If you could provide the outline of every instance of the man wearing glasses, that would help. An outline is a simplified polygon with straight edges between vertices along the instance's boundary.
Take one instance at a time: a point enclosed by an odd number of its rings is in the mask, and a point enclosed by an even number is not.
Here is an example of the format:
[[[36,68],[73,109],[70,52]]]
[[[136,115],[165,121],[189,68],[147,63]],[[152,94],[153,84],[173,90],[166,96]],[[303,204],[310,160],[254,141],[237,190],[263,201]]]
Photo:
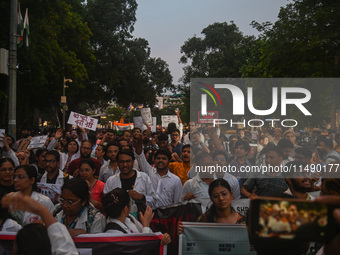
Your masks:
[[[46,171],[41,178],[39,182],[41,183],[58,184],[63,185],[65,181],[69,180],[70,176],[66,173],[62,172],[59,168],[60,162],[60,154],[56,151],[52,150],[47,152],[46,153],[44,161],[45,167],[45,171]]]
[[[92,142],[89,140],[86,140],[82,141],[80,149],[80,158],[74,160],[70,163],[68,168],[67,173],[71,175],[74,175],[74,172],[77,171],[76,175],[80,174],[78,172],[81,161],[85,158],[91,158],[91,159],[95,164],[96,168],[95,176],[99,176],[99,174],[101,166],[101,162],[98,160],[89,156],[91,156],[92,148]]]

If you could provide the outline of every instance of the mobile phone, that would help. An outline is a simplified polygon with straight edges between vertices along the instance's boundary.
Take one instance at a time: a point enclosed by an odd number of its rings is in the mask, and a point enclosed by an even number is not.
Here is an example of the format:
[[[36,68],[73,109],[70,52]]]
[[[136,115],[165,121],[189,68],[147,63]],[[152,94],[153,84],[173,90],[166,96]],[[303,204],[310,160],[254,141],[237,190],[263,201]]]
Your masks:
[[[249,232],[252,238],[271,238],[289,240],[301,240],[319,242],[327,242],[331,240],[338,231],[337,225],[332,215],[334,207],[324,204],[311,201],[292,199],[280,199],[263,197],[251,201],[250,213]]]

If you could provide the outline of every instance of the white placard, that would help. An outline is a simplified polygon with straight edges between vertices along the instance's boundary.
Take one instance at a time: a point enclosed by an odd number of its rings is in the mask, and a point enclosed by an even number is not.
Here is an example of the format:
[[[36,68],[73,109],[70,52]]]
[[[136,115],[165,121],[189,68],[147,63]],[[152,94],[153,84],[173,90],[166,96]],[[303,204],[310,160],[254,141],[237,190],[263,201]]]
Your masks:
[[[137,116],[139,117],[133,117],[134,128],[140,128],[142,130],[144,125],[143,122],[143,120],[141,116]]]
[[[152,125],[150,125],[151,132],[156,132],[157,122],[157,117],[152,117]]]
[[[43,135],[45,136],[40,136],[32,137],[28,146],[27,149],[42,148],[43,148],[45,144],[48,137],[48,135]]]
[[[3,136],[5,133],[5,129],[0,129],[0,147],[3,147],[4,145],[2,141],[3,140]]]
[[[177,115],[162,115],[161,117],[162,123],[162,127],[163,127],[167,128],[169,123],[175,123],[178,128],[178,119]]]
[[[154,124],[153,123],[152,119],[151,110],[150,108],[144,108],[140,109],[141,111],[141,116],[145,124],[150,125]]]
[[[96,118],[92,118],[84,115],[73,112],[71,112],[67,123],[73,125],[74,125],[88,129],[95,131],[97,126],[98,121]]]

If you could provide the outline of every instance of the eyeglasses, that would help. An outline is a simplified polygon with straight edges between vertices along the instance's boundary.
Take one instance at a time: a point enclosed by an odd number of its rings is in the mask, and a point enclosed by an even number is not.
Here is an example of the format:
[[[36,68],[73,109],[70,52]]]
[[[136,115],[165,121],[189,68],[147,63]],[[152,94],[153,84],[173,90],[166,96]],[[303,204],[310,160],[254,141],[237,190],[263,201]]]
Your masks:
[[[121,164],[126,164],[124,163],[129,164],[130,164],[134,161],[131,160],[129,160],[123,161],[124,160],[119,160],[118,163]]]
[[[56,160],[43,160],[44,165],[45,164],[50,163],[52,164],[56,162]]]
[[[1,172],[10,172],[14,171],[14,168],[4,168],[0,169]]]
[[[58,200],[60,203],[60,204],[65,205],[70,207],[71,206],[81,201],[81,199],[80,199],[76,201],[74,201],[66,200],[61,197],[59,197]]]
[[[212,199],[219,199],[222,194],[222,196],[223,198],[229,195],[231,193],[227,192],[222,192],[220,193],[216,193],[211,196]]]
[[[26,178],[27,177],[29,176],[22,174],[18,174],[20,175],[15,175],[13,176],[14,180],[17,179],[21,180]]]

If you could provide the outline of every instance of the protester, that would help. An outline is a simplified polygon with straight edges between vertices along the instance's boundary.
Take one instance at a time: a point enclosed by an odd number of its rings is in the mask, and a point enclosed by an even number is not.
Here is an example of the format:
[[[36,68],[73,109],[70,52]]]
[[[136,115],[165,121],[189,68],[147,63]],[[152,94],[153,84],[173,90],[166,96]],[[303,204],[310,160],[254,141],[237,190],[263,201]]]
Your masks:
[[[95,157],[100,163],[101,161],[102,166],[106,164],[107,162],[107,160],[105,159],[107,148],[106,150],[106,146],[102,145],[97,145],[97,146],[95,150]]]
[[[3,198],[1,201],[2,207],[11,208],[12,212],[19,210],[30,214],[37,215],[42,219],[45,225],[34,223],[24,226],[18,233],[14,242],[13,249],[13,255],[37,255],[35,254],[44,255],[77,255],[79,254],[72,239],[65,226],[57,222],[48,209],[44,206],[30,197],[19,194],[15,194],[11,193]]]
[[[91,234],[104,232],[105,224],[105,217],[89,202],[90,198],[89,189],[86,181],[81,178],[74,178],[63,184],[61,191],[61,195],[59,198],[60,205],[57,206],[53,214],[58,222],[60,222],[66,226],[71,236],[74,237],[81,234],[91,233]]]
[[[101,210],[102,210],[102,204],[101,206],[102,201],[104,186],[105,188],[105,183],[104,183],[99,180],[94,176],[95,172],[95,166],[94,162],[90,159],[83,159],[79,167],[79,176],[87,181],[89,187],[90,195],[90,202],[97,208]]]
[[[33,200],[37,201],[46,207],[50,212],[54,212],[54,206],[50,199],[38,192],[37,183],[37,173],[36,169],[32,166],[28,165],[23,165],[17,167],[14,171],[14,187],[17,192],[16,194],[20,193],[25,196],[31,197]],[[20,225],[24,226],[28,224],[33,223],[42,219],[38,215],[27,212],[19,211],[15,211],[17,212],[12,212],[13,219],[17,221]]]
[[[189,171],[191,167],[190,160],[191,162],[191,152],[190,145],[184,145],[182,149],[182,160],[181,158],[179,162],[171,162],[169,165],[169,169],[172,173],[176,175],[181,179],[182,185],[188,180],[188,178],[187,174]],[[193,154],[192,157],[194,157]]]
[[[65,150],[65,152],[59,152],[60,154],[60,168],[63,172],[67,172],[69,165],[72,161],[80,157],[79,146],[78,142],[75,140],[69,140],[66,145]]]
[[[155,208],[155,202],[156,197],[153,186],[149,177],[146,173],[138,171],[133,168],[133,164],[135,157],[132,151],[128,150],[121,150],[117,155],[118,164],[120,172],[115,175],[110,177],[105,184],[104,193],[108,193],[112,190],[116,188],[121,188],[127,191],[133,202],[134,205],[139,203],[150,206],[151,208]],[[133,208],[132,212],[135,213],[137,212],[137,208]]]
[[[119,151],[119,144],[117,143],[109,143],[107,146],[107,156],[109,160],[108,160],[107,164],[103,165],[100,170],[99,176],[99,180],[105,183],[109,177],[116,174],[120,171],[118,166],[117,159],[116,157]]]
[[[90,158],[95,163],[96,167],[96,171],[95,175],[98,177],[101,166],[101,162],[94,158],[92,158],[90,157],[92,149],[92,145],[91,141],[87,140],[83,140],[81,144],[80,151],[80,158],[78,158],[72,161],[69,165],[67,172],[68,174],[73,175],[75,171],[79,169],[80,162],[84,159],[86,158]]]
[[[2,192],[6,194],[15,191],[14,186],[13,176],[14,174],[14,169],[15,169],[13,160],[9,158],[1,158],[0,161],[0,192]]]
[[[106,226],[105,231],[107,233],[121,234],[122,233],[126,234],[133,233],[152,233],[152,230],[150,228],[150,224],[154,214],[148,205],[144,213],[140,212],[139,215],[139,221],[134,217],[130,214],[131,206],[130,198],[128,192],[120,188],[115,188],[104,196],[103,201],[105,212],[108,218],[107,220],[108,222]],[[168,245],[171,241],[169,234],[165,233],[162,238],[161,245]]]
[[[44,163],[46,172],[43,175],[40,180],[37,180],[41,183],[46,183],[63,185],[65,181],[67,181],[72,177],[66,173],[62,172],[59,168],[60,164],[60,155],[58,151],[52,150],[53,151],[48,151],[45,155]]]
[[[137,138],[136,153],[136,157],[138,161],[141,171],[145,172],[150,177],[154,190],[156,194],[156,203],[155,208],[168,205],[174,204],[179,202],[182,186],[181,181],[179,177],[171,173],[168,168],[171,157],[171,152],[165,149],[160,149],[154,153],[155,163],[153,168],[147,161],[144,155],[142,145],[142,139],[140,135]]]

